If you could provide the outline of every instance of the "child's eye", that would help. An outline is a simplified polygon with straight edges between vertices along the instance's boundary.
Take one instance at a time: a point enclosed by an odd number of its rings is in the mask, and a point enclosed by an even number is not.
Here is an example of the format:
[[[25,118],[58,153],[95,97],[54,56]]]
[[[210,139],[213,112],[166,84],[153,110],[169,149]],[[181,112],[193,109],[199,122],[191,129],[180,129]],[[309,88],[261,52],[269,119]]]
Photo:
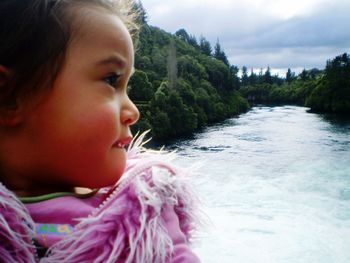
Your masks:
[[[105,77],[104,80],[107,84],[115,88],[117,86],[117,82],[119,78],[122,75],[119,75],[115,73],[111,73]]]

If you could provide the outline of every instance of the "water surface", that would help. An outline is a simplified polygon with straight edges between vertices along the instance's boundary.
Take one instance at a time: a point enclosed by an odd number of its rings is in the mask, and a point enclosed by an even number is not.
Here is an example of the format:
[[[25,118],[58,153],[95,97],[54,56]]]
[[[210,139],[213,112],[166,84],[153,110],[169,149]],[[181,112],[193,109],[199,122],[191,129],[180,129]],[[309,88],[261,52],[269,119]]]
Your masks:
[[[209,225],[200,231],[195,249],[203,262],[238,263],[268,262],[273,263],[291,262],[316,263],[350,263],[350,121],[306,112],[308,108],[292,106],[282,107],[256,107],[247,113],[207,129],[190,139],[174,142],[170,148],[177,149],[180,156],[178,162],[184,165],[200,162],[202,167],[193,179],[197,189],[205,204],[204,210],[210,220]]]

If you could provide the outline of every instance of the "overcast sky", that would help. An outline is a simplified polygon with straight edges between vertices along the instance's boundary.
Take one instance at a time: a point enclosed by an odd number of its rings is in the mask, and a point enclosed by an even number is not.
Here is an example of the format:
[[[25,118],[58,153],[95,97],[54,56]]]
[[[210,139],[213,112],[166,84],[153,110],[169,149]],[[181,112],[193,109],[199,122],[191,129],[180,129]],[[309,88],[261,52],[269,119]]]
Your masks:
[[[170,33],[175,33],[178,29],[183,28],[190,34],[195,35],[198,39],[201,34],[214,46],[218,38],[231,64],[241,67],[245,66],[256,69],[270,67],[276,73],[284,74],[288,67],[299,73],[303,68],[310,69],[315,67],[324,68],[327,60],[345,52],[350,53],[350,0],[142,0],[143,5],[147,12],[149,24],[159,27]]]

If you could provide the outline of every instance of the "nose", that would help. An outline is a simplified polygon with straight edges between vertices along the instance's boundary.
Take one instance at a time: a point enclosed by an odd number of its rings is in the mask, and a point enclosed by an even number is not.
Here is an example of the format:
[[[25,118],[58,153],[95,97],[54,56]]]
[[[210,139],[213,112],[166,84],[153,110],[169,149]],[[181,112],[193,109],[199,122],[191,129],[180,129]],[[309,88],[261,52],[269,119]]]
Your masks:
[[[130,97],[126,97],[126,100],[121,112],[121,122],[125,125],[129,126],[134,124],[138,121],[140,114],[138,109],[134,103],[128,98]]]

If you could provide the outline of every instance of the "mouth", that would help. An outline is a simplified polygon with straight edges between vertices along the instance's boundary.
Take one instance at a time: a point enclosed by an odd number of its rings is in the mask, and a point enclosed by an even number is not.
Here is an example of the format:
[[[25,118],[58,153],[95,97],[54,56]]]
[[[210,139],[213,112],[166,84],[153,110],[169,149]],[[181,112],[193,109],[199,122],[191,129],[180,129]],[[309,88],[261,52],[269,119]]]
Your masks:
[[[121,148],[123,149],[131,143],[132,139],[132,137],[126,137],[126,138],[116,141],[113,145],[113,147],[117,148]]]

